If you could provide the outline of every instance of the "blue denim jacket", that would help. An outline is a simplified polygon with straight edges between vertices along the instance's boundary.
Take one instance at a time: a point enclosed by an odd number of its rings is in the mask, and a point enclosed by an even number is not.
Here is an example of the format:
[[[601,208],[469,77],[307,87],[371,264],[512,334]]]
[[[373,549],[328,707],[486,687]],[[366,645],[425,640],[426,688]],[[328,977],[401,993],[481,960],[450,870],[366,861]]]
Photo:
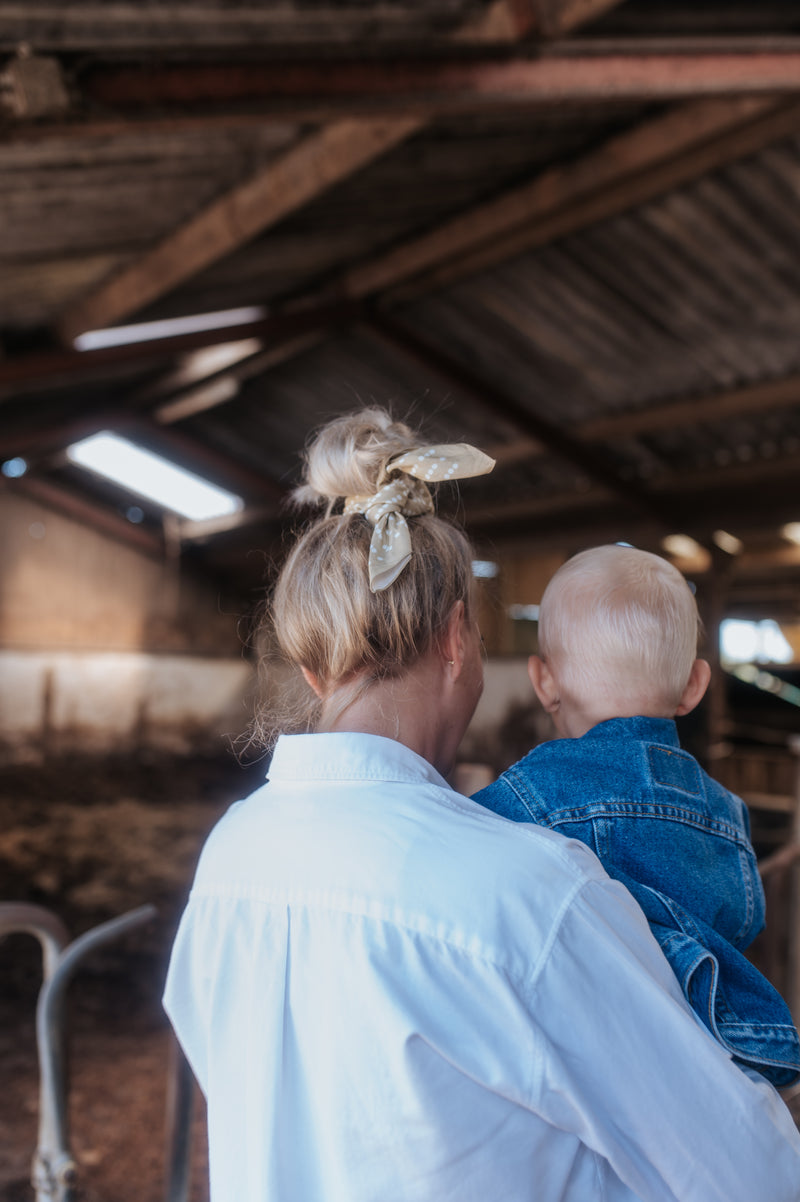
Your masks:
[[[781,1088],[795,1081],[800,1071],[800,1042],[785,1001],[741,953],[764,925],[764,896],[749,835],[749,818],[743,801],[712,780],[680,745],[674,721],[667,719],[636,717],[603,721],[579,739],[561,739],[541,744],[473,798],[483,806],[513,821],[538,823],[585,843],[596,853],[609,875],[624,883],[641,907],[692,1008],[737,1061],[756,1069]]]

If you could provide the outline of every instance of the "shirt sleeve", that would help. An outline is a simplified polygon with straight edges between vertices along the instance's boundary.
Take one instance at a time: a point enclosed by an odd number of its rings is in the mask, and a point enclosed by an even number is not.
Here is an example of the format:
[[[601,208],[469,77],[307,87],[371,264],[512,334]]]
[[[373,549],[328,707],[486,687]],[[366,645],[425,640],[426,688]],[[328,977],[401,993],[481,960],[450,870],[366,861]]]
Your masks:
[[[538,1091],[542,1115],[557,1127],[572,1131],[644,1202],[796,1202],[800,1196],[800,1135],[778,1093],[762,1079],[754,1080],[739,1069],[693,1016],[637,905],[615,881],[589,881],[565,913],[556,939],[536,979],[532,1007],[542,1040]]]

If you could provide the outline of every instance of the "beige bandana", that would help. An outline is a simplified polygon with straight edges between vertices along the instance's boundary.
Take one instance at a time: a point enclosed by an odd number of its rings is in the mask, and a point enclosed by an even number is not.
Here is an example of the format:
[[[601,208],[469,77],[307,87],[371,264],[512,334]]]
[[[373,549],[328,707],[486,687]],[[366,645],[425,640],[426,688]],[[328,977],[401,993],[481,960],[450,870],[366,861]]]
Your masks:
[[[369,581],[372,592],[382,591],[398,577],[410,560],[412,552],[409,528],[405,518],[435,511],[427,482],[466,478],[488,474],[496,462],[479,450],[467,444],[452,444],[418,448],[404,453],[388,462],[383,473],[385,481],[373,496],[352,496],[345,499],[344,515],[363,514],[373,526],[369,557]]]

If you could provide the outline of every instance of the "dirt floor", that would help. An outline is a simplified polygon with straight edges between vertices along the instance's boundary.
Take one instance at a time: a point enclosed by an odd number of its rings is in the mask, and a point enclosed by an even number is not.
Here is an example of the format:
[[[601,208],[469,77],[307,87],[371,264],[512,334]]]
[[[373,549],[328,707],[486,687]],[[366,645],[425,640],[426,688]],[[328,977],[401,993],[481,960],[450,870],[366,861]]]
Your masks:
[[[85,763],[77,761],[0,770],[0,901],[23,901],[46,907],[62,918],[72,938],[141,904],[155,903],[157,918],[91,955],[78,970],[70,986],[67,1018],[71,1142],[78,1166],[77,1202],[159,1202],[164,1197],[166,1096],[173,1047],[159,1001],[168,951],[202,841],[216,819],[232,801],[248,793],[264,778],[264,766],[242,769],[231,756],[218,760]],[[29,1168],[37,1142],[38,1074],[35,1040],[35,1006],[41,979],[41,957],[36,939],[20,934],[0,939],[0,1059],[3,1087],[0,1091],[0,1202],[34,1199]],[[193,1119],[191,1202],[207,1200],[205,1131],[202,1097],[197,1093]]]
[[[243,768],[229,755],[223,759],[173,762],[73,762],[0,770],[0,901],[24,901],[52,909],[65,923],[72,937],[144,903],[154,903],[158,917],[87,959],[70,985],[68,1018],[71,1140],[79,1170],[74,1202],[161,1202],[165,1195],[165,1117],[172,1041],[159,1002],[168,951],[204,836],[226,807],[263,781],[265,765]],[[29,1169],[37,1140],[38,1082],[34,1019],[42,962],[36,941],[26,934],[0,938],[0,1202],[33,1200]],[[205,1129],[202,1099],[197,1095],[193,1116],[191,1202],[207,1202]],[[787,1099],[800,1126],[800,1089]]]

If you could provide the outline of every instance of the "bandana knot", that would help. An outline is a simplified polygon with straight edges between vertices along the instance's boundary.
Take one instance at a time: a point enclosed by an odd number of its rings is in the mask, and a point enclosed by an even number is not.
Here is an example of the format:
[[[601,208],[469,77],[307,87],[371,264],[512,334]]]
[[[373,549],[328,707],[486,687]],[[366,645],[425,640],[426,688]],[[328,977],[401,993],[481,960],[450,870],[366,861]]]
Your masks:
[[[381,591],[393,583],[410,561],[412,553],[411,536],[406,518],[434,512],[433,500],[426,482],[472,477],[488,473],[494,466],[494,460],[467,444],[450,444],[415,449],[389,460],[383,472],[382,480],[375,494],[346,497],[343,515],[363,514],[373,527],[369,556],[369,581],[372,592]]]

